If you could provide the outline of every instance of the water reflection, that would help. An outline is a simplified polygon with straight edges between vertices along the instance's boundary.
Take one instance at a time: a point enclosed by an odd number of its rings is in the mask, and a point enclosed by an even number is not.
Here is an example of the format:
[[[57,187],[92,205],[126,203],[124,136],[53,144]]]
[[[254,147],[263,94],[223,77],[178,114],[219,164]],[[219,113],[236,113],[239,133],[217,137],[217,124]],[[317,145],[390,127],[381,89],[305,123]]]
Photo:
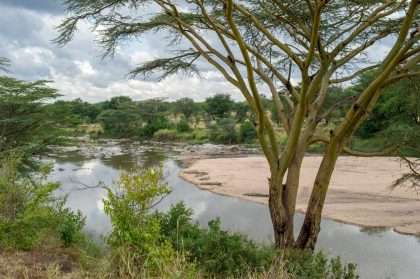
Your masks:
[[[360,227],[360,232],[364,233],[368,235],[380,235],[385,232],[390,231],[390,229],[385,227]]]
[[[194,216],[201,224],[205,224],[216,217],[221,217],[222,226],[226,229],[246,234],[258,241],[273,242],[272,229],[268,209],[263,205],[218,195],[200,189],[176,176],[181,167],[182,162],[173,159],[174,152],[147,149],[133,154],[117,155],[110,158],[101,157],[88,159],[75,153],[68,153],[66,158],[58,158],[52,178],[62,182],[62,192],[71,193],[68,200],[68,205],[72,208],[81,210],[87,217],[87,230],[97,235],[106,233],[112,228],[108,218],[104,213],[100,198],[106,195],[104,189],[97,188],[81,191],[73,190],[79,186],[78,182],[88,185],[97,185],[100,180],[109,185],[118,178],[120,169],[127,169],[132,167],[134,163],[147,166],[163,164],[166,179],[173,190],[171,194],[158,205],[158,210],[166,210],[173,204],[183,200],[186,205],[194,210]],[[332,256],[340,256],[344,261],[357,263],[361,278],[420,278],[420,238],[398,234],[388,229],[367,229],[323,219],[317,247],[325,251]],[[297,215],[295,221],[297,230],[303,222],[303,215]]]

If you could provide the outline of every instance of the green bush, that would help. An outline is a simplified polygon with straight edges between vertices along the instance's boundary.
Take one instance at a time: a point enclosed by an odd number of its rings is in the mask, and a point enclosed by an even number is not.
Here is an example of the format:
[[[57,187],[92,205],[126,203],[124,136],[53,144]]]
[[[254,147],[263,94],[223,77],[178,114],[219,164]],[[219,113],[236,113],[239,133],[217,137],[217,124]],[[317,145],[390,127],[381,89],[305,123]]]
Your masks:
[[[279,273],[290,275],[286,278],[319,279],[355,279],[359,277],[355,274],[356,265],[352,264],[343,266],[339,258],[328,260],[324,254],[293,250],[279,251],[270,245],[258,244],[244,236],[236,233],[232,234],[220,228],[220,220],[216,219],[209,222],[207,227],[202,227],[192,220],[193,211],[180,202],[170,208],[167,213],[154,213],[159,222],[162,237],[169,240],[175,250],[186,255],[188,261],[195,263],[196,267],[203,272],[206,278],[242,278],[254,275],[258,278],[269,270],[278,269],[285,269]]]
[[[178,122],[176,126],[176,130],[180,133],[190,132],[192,130],[188,122],[185,117],[182,117],[180,121]]]
[[[188,261],[195,263],[199,269],[204,271],[209,278],[218,277],[224,278],[231,277],[239,277],[247,275],[250,272],[254,273],[268,269],[276,255],[276,251],[272,246],[259,245],[240,234],[231,234],[225,231],[220,228],[220,220],[216,219],[209,222],[207,228],[200,227],[197,223],[192,221],[193,210],[185,208],[184,202],[171,207],[168,213],[158,213],[156,214],[160,220],[161,235],[169,239],[173,247],[178,251],[185,253]]]
[[[158,169],[150,168],[142,171],[122,172],[120,178],[116,183],[116,189],[108,188],[107,197],[103,199],[105,213],[110,217],[113,227],[112,232],[106,237],[106,241],[109,246],[110,250],[109,274],[110,278],[139,278],[151,276],[158,277],[165,273],[167,266],[170,266],[175,257],[174,251],[169,243],[161,239],[159,222],[154,215],[149,215],[149,211],[161,196],[169,194],[170,190],[166,183],[162,183],[162,168]]]
[[[177,140],[181,137],[180,136],[177,132],[178,131],[167,129],[160,129],[162,130],[158,130],[153,136],[154,140],[161,141],[172,141]]]
[[[0,249],[30,249],[39,243],[43,232],[47,230],[58,236],[61,240],[64,246],[71,246],[75,241],[75,236],[81,234],[81,230],[84,224],[84,218],[80,212],[74,212],[64,207],[65,197],[55,197],[54,193],[61,185],[57,182],[46,182],[47,177],[51,170],[51,166],[44,166],[39,169],[39,172],[24,176],[20,175],[18,171],[21,164],[21,158],[15,154],[2,160],[0,167]]]
[[[145,138],[152,138],[155,133],[159,130],[164,129],[170,129],[171,127],[171,125],[166,118],[157,118],[156,121],[148,123],[143,127],[142,128],[139,135]]]
[[[216,123],[217,124],[213,124],[209,125],[210,134],[209,135],[210,140],[218,143],[229,144],[236,143],[238,140],[238,133],[236,129],[236,122],[234,119],[228,118],[224,118],[222,119],[218,119]]]
[[[240,141],[246,143],[250,143],[254,142],[257,138],[257,133],[255,128],[250,121],[246,121],[241,124],[240,129],[239,135]]]
[[[306,279],[356,279],[360,277],[355,273],[356,265],[351,263],[347,264],[347,266],[343,266],[339,257],[328,260],[324,253],[320,252],[316,253],[310,251],[290,250],[283,251],[284,266],[287,272],[299,278]]]

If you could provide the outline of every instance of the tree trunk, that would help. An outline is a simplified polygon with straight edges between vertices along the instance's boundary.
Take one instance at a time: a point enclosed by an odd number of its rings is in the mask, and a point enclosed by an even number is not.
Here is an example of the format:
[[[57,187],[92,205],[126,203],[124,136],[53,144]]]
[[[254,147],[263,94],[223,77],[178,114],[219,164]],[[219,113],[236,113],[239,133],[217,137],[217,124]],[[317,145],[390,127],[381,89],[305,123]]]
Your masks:
[[[287,174],[286,184],[282,184],[282,179],[280,179],[279,174],[274,173],[270,179],[270,184],[269,207],[273,226],[276,246],[280,248],[289,248],[294,246],[294,218],[297,195],[301,165],[305,154],[304,150],[297,150],[291,161]]]
[[[317,174],[312,191],[306,212],[304,221],[298,238],[296,242],[295,248],[302,249],[309,249],[314,250],[317,239],[320,229],[321,215],[327,192],[330,181],[338,156],[339,150],[336,143],[330,143],[325,153]]]
[[[291,244],[289,242],[290,227],[293,227],[293,223],[288,222],[286,215],[285,208],[283,204],[282,198],[284,187],[282,183],[282,178],[280,174],[272,172],[269,181],[269,207],[274,233],[275,243],[278,248],[285,248],[290,247]]]

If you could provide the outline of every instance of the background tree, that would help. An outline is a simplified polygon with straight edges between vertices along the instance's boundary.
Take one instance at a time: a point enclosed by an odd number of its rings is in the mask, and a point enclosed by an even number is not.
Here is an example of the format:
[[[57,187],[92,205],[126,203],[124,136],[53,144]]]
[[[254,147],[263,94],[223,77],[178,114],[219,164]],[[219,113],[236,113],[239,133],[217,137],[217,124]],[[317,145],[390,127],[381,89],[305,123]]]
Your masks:
[[[240,91],[257,116],[257,136],[270,168],[269,189],[269,206],[276,242],[279,247],[314,248],[320,228],[321,215],[330,180],[339,154],[350,149],[347,145],[354,133],[366,119],[376,104],[383,88],[406,77],[420,75],[415,67],[420,60],[418,0],[362,1],[339,0],[335,1],[313,0],[281,1],[277,0],[245,1],[226,0],[218,1],[177,1],[149,0],[139,1],[123,0],[114,2],[100,1],[64,0],[70,16],[59,26],[60,34],[56,42],[63,44],[71,40],[79,20],[88,19],[101,29],[97,30],[106,55],[111,55],[122,41],[136,39],[150,32],[158,31],[174,36],[174,40],[168,40],[169,45],[188,42],[192,48],[182,49],[173,57],[161,58],[145,63],[132,71],[133,75],[157,72],[163,77],[179,72],[197,72],[197,61],[204,60],[211,64],[234,86]],[[313,185],[302,228],[296,241],[293,233],[295,208],[301,165],[309,145],[320,140],[327,145]],[[321,124],[340,104],[335,104],[321,113],[320,109],[327,97],[330,85],[337,85],[350,81],[368,70],[375,70],[374,78],[352,101],[343,118],[325,133]],[[282,126],[288,136],[284,148],[280,149],[276,139],[276,131],[263,105],[260,85],[265,85],[270,91]],[[380,59],[364,59],[377,43],[387,38],[394,43]],[[144,4],[155,13],[146,17],[138,17]],[[291,73],[299,79],[299,88],[291,82]]]
[[[193,115],[197,113],[199,109],[198,105],[195,103],[193,99],[185,97],[186,98],[177,99],[173,105],[173,109],[174,113],[180,113],[184,115],[187,121]]]
[[[133,104],[133,100],[130,97],[126,96],[115,96],[117,97],[112,97],[109,101],[105,101],[102,106],[106,109],[114,109],[114,110],[129,106]]]
[[[37,162],[33,157],[37,155],[44,155],[49,153],[51,144],[56,143],[58,137],[53,119],[46,109],[44,104],[60,96],[55,89],[48,87],[48,81],[42,81],[28,82],[5,76],[0,76],[0,157],[3,158],[16,153],[22,158],[23,166],[33,168],[38,166]]]
[[[97,119],[103,126],[107,135],[118,138],[127,137],[132,137],[140,135],[142,126],[144,122],[141,120],[139,115],[132,109],[122,109],[116,110],[112,109],[108,109],[101,112]]]
[[[208,114],[214,118],[222,118],[228,116],[228,115],[232,110],[234,106],[234,102],[231,98],[229,94],[217,94],[212,97],[206,98],[205,105],[205,110]]]
[[[245,102],[238,102],[234,104],[234,108],[233,109],[235,113],[235,118],[239,121],[237,122],[242,122],[249,117],[249,115],[251,112],[249,105]]]

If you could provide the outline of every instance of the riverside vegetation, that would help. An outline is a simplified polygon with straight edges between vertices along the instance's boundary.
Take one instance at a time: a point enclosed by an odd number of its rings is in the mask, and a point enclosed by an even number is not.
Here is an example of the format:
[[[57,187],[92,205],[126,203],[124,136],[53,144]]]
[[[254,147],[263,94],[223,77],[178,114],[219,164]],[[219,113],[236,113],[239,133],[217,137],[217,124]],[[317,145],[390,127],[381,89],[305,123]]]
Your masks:
[[[179,47],[173,57],[161,58],[144,63],[131,72],[132,76],[156,73],[162,78],[180,72],[198,74],[197,61],[206,61],[241,92],[247,104],[225,106],[228,96],[223,94],[207,99],[201,111],[205,112],[200,119],[191,99],[178,100],[178,104],[186,103],[189,110],[177,114],[165,108],[167,102],[157,99],[135,102],[126,97],[117,97],[98,106],[78,100],[45,105],[45,101],[58,97],[58,92],[47,87],[45,81],[27,82],[2,76],[0,91],[0,141],[2,202],[13,206],[1,208],[1,239],[2,259],[13,258],[13,250],[30,250],[34,253],[45,247],[56,247],[60,253],[67,253],[69,261],[47,269],[52,272],[67,271],[72,264],[87,276],[134,278],[139,277],[243,277],[354,278],[354,264],[344,268],[338,260],[327,261],[324,255],[313,253],[320,227],[322,209],[337,158],[341,152],[370,156],[360,152],[365,146],[382,150],[372,154],[399,154],[409,164],[414,174],[407,174],[401,182],[411,182],[415,187],[419,177],[415,164],[403,156],[418,153],[418,70],[419,54],[418,1],[294,1],[292,6],[281,1],[184,1],[192,9],[181,9],[170,1],[100,1],[64,0],[69,15],[58,28],[59,34],[56,42],[63,45],[73,39],[79,21],[86,19],[98,28],[96,33],[106,55],[112,55],[122,42],[138,39],[149,32],[167,32],[180,40],[168,40],[168,45]],[[114,227],[110,235],[104,237],[106,248],[102,251],[96,248],[82,232],[83,216],[64,207],[65,199],[53,196],[58,184],[44,181],[48,172],[35,157],[44,155],[58,137],[49,138],[53,120],[62,120],[62,131],[71,132],[86,120],[101,124],[84,127],[114,137],[154,138],[160,140],[210,141],[228,143],[258,141],[270,166],[269,205],[275,239],[275,248],[256,244],[240,235],[231,235],[221,230],[217,220],[211,221],[206,229],[191,222],[191,212],[182,205],[176,205],[167,213],[152,213],[153,204],[168,191],[161,181],[161,170],[146,170],[124,173],[114,187],[108,187],[108,196],[103,202]],[[296,240],[293,233],[296,196],[303,157],[314,148],[323,153],[323,159],[314,182],[302,229]],[[362,60],[377,43],[392,37],[392,46],[375,62]],[[146,4],[154,7],[148,17],[138,17],[140,10]],[[25,267],[15,275],[22,278],[31,272]],[[261,84],[268,88],[271,98],[263,97]],[[212,34],[217,43],[209,43],[206,34]],[[298,83],[291,83],[292,73],[300,79]],[[0,58],[0,71],[8,61]],[[9,263],[1,275],[9,276]],[[396,145],[383,149],[388,141]],[[69,114],[62,109],[70,104]],[[90,107],[87,111],[74,108]]]
[[[57,101],[46,106],[45,112],[54,116],[55,120],[59,125],[62,134],[72,136],[89,135],[92,139],[103,138],[122,138],[176,142],[185,142],[191,144],[197,144],[209,142],[223,144],[242,144],[254,147],[258,146],[256,126],[257,121],[256,116],[245,102],[234,101],[229,94],[218,93],[202,102],[196,102],[189,98],[182,98],[171,102],[162,98],[137,101],[125,96],[114,97],[107,101],[92,104],[78,99],[71,101]],[[418,78],[412,78],[397,83],[385,90],[372,114],[356,133],[350,144],[354,150],[370,152],[378,151],[404,139],[408,147],[400,150],[402,154],[409,156],[415,156],[419,155],[410,147],[416,147],[415,138],[419,136],[418,131],[420,120],[420,82]],[[366,73],[353,85],[346,88],[332,87],[324,109],[341,99],[347,99],[352,98],[367,86],[373,77],[373,73]],[[262,100],[265,109],[272,118],[278,132],[277,141],[280,146],[284,146],[287,139],[287,134],[281,127],[276,113],[273,101],[263,95]],[[324,121],[323,128],[326,132],[344,117],[348,104],[344,104]],[[309,151],[319,153],[325,149],[324,143],[318,142],[310,146]]]
[[[419,0],[385,1],[306,0],[290,1],[237,1],[233,0],[209,1],[123,0],[109,3],[100,1],[64,0],[67,16],[57,28],[59,32],[55,42],[60,45],[65,45],[73,39],[81,21],[88,21],[103,51],[103,57],[112,56],[127,42],[137,42],[147,36],[155,33],[164,36],[169,57],[156,57],[137,66],[130,73],[132,77],[154,75],[162,79],[178,73],[200,75],[203,61],[240,92],[256,116],[257,138],[269,166],[270,174],[268,183],[269,193],[268,202],[276,245],[280,248],[314,249],[320,230],[321,217],[325,200],[338,156],[344,152],[358,155],[371,156],[398,150],[407,143],[404,137],[396,144],[374,154],[354,151],[351,145],[352,138],[378,105],[378,101],[385,89],[406,78],[418,78],[420,74],[419,67],[420,51],[419,47],[420,31],[418,24]],[[306,207],[305,218],[298,237],[294,237],[294,220],[299,180],[303,159],[314,143],[324,143],[323,158],[314,180],[310,198]],[[328,106],[335,86],[347,86],[349,82],[371,71],[372,75],[366,86],[349,98],[340,98]],[[264,91],[270,92],[277,117],[286,136],[284,147],[277,140],[279,133],[264,106],[262,96]],[[400,181],[415,187],[420,179],[420,175],[416,168],[417,162],[403,158],[413,172]],[[332,114],[342,109],[344,104],[346,114],[326,131],[324,124]],[[373,50],[384,41],[389,42],[389,48],[380,51],[375,56]],[[397,100],[407,100],[405,95]],[[138,15],[147,12],[147,17]]]
[[[339,258],[328,260],[322,252],[297,252],[290,250],[279,251],[270,245],[258,244],[244,236],[239,234],[232,234],[220,228],[220,221],[216,219],[209,222],[207,227],[202,227],[192,220],[193,212],[182,203],[176,204],[167,212],[154,212],[153,207],[162,197],[170,192],[169,187],[162,180],[162,168],[137,169],[127,172],[122,172],[119,180],[113,186],[106,186],[108,193],[103,200],[105,212],[110,217],[113,229],[109,234],[103,237],[104,245],[95,244],[83,231],[84,218],[81,214],[64,207],[65,197],[55,197],[54,192],[60,185],[56,182],[46,182],[46,176],[50,168],[45,167],[29,176],[20,174],[18,170],[22,160],[17,156],[5,158],[1,161],[0,197],[0,273],[3,278],[24,278],[28,273],[39,278],[321,278],[358,278],[355,272],[356,266],[352,264],[342,265]],[[33,262],[16,260],[12,263],[11,259],[24,259],[30,252]]]
[[[222,230],[218,219],[209,222],[208,227],[202,227],[192,220],[193,212],[182,204],[175,205],[167,212],[153,212],[153,205],[170,190],[162,180],[162,169],[148,169],[123,172],[115,185],[106,186],[109,195],[103,200],[105,211],[110,217],[113,228],[109,235],[103,236],[103,244],[96,243],[83,230],[85,218],[80,212],[65,207],[66,196],[59,196],[60,183],[47,180],[52,165],[46,165],[38,158],[50,155],[54,145],[63,143],[60,133],[50,133],[59,130],[56,115],[52,118],[51,105],[45,103],[59,95],[43,81],[27,82],[4,76],[0,80],[0,127],[2,132],[0,139],[0,277],[5,278],[95,278],[247,278],[357,278],[354,264],[342,265],[338,258],[330,260],[322,253],[287,250],[280,251],[270,245],[256,243],[245,236]]]

